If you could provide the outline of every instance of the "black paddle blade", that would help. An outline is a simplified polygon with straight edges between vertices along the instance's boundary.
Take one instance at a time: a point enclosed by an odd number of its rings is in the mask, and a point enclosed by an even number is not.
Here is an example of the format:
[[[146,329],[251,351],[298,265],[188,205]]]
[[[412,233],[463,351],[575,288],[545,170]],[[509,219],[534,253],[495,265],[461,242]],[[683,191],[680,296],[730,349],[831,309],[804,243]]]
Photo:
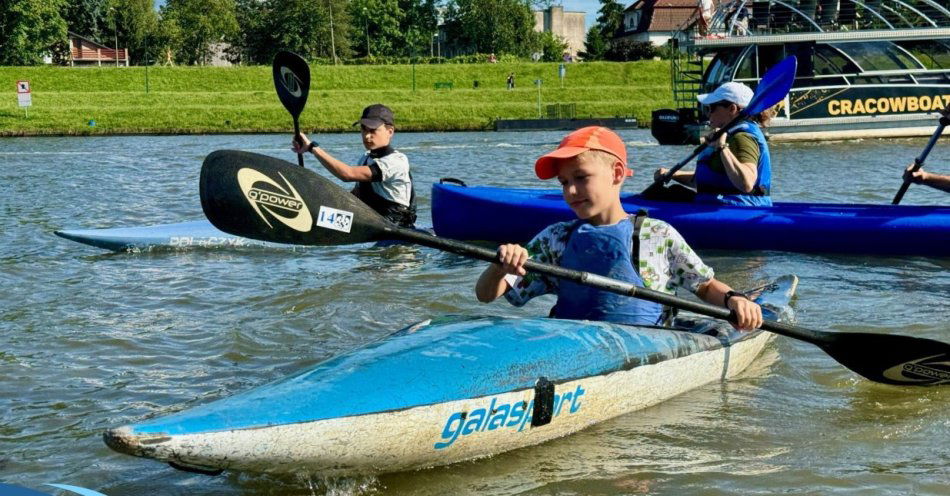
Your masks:
[[[295,119],[299,117],[305,106],[309,92],[310,80],[310,71],[306,61],[296,54],[288,51],[281,51],[276,54],[272,65],[274,82],[277,94],[282,104]]]
[[[307,245],[339,245],[368,242],[385,238],[385,233],[395,227],[371,208],[329,180],[311,171],[273,157],[241,151],[221,150],[208,155],[203,164],[200,177],[200,197],[204,213],[214,226],[225,232],[244,237],[280,243]]]
[[[914,386],[950,385],[950,344],[928,339],[898,335],[863,333],[828,333],[833,338],[823,343],[815,343],[844,366],[872,381],[893,385]]]

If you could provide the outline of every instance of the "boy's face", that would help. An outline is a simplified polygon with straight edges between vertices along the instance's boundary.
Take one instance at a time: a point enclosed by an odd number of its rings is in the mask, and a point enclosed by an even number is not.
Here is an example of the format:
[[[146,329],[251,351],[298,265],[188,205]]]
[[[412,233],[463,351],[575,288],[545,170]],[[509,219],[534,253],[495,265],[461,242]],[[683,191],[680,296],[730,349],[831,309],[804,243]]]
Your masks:
[[[394,133],[394,128],[385,124],[373,129],[361,124],[361,136],[364,147],[368,150],[372,150],[389,145]]]
[[[590,153],[583,153],[572,158],[559,160],[557,177],[562,187],[562,193],[565,201],[579,218],[587,220],[600,216],[606,215],[619,201],[619,191],[625,177],[625,169],[619,160],[607,161],[601,156],[597,156]]]

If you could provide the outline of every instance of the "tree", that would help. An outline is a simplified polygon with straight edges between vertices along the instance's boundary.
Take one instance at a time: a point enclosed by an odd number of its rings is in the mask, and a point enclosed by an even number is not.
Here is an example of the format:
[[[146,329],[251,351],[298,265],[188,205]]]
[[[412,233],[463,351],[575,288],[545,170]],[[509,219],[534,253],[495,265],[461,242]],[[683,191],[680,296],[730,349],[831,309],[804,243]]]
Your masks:
[[[597,25],[590,27],[586,35],[585,46],[585,51],[580,53],[579,52],[580,57],[587,61],[603,60],[608,47],[608,43],[600,31],[600,27]]]
[[[100,27],[102,33],[99,41],[108,46],[118,44],[120,48],[128,48],[130,62],[136,64],[144,60],[146,46],[149,42],[148,38],[157,34],[159,30],[159,20],[152,4],[152,0],[107,0],[105,6],[105,22]],[[150,54],[150,59],[154,58],[155,53]]]
[[[102,37],[106,28],[107,0],[71,0],[63,3],[61,14],[67,25],[68,30],[98,42],[103,42]]]
[[[405,33],[401,30],[405,17],[405,13],[400,7],[399,0],[350,0],[349,5],[349,12],[352,19],[350,35],[354,49],[363,56],[370,55],[380,56],[393,55],[404,55]]]
[[[410,55],[427,52],[431,45],[432,38],[438,33],[438,12],[435,0],[399,0],[399,5],[404,14],[400,27],[400,31],[403,35],[403,40],[401,44],[405,46]]]
[[[601,35],[607,40],[612,39],[622,26],[624,6],[615,0],[600,0],[601,7],[598,11],[600,15],[597,19],[597,25],[600,29]]]
[[[239,28],[235,13],[235,0],[168,0],[162,11],[163,17],[173,20],[180,29],[179,45],[175,57],[180,62],[190,64],[204,64],[209,62],[214,53],[216,45],[234,37],[238,32]]]
[[[236,0],[236,18],[240,30],[230,39],[241,60],[250,63],[269,64],[279,50],[290,50],[306,58],[333,57],[335,51],[336,57],[348,57],[351,52],[349,38],[350,19],[345,0]]]
[[[452,0],[445,12],[445,29],[447,37],[453,45],[454,51],[464,53],[507,53],[524,56],[540,49],[540,38],[534,31],[535,19],[527,0]]]
[[[659,54],[657,47],[648,41],[635,41],[627,39],[612,42],[610,47],[605,54],[606,59],[612,61],[631,61],[647,59],[651,59]]]
[[[0,0],[0,65],[37,65],[43,62],[43,57],[53,51],[55,46],[62,46],[68,42],[66,24],[60,13],[65,0]]]
[[[563,40],[550,32],[539,33],[540,52],[542,53],[542,60],[548,62],[559,62],[563,60],[563,54],[568,50],[568,44]]]

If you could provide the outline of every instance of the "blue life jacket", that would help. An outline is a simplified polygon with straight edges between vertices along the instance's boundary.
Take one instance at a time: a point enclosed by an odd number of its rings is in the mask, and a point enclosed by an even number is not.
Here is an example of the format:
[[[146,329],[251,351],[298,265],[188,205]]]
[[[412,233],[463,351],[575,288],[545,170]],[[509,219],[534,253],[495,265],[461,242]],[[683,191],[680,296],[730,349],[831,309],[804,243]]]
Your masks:
[[[712,147],[704,150],[697,159],[697,165],[694,176],[697,192],[694,202],[703,203],[715,203],[745,206],[771,206],[772,202],[770,197],[771,181],[771,166],[769,150],[765,137],[758,125],[749,121],[744,121],[729,130],[729,134],[745,132],[753,136],[759,148],[760,153],[757,168],[757,178],[751,193],[745,193],[734,186],[725,171],[716,171],[710,167],[710,161],[714,153],[720,153]]]
[[[561,267],[582,271],[621,280],[643,288],[644,283],[632,260],[638,260],[640,255],[632,250],[639,249],[639,243],[634,243],[635,217],[630,217],[629,222],[624,221],[608,226],[594,226],[585,221],[576,221],[561,258]],[[564,319],[593,320],[632,325],[658,325],[663,319],[663,307],[659,304],[613,293],[562,279],[558,283],[557,302],[552,311],[552,317]]]

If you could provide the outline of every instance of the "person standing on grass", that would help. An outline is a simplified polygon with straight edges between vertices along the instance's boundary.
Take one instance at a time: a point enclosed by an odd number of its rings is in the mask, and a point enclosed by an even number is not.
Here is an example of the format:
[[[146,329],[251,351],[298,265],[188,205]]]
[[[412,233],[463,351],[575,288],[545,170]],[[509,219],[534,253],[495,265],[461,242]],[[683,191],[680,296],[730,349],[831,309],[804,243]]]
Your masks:
[[[356,165],[349,165],[335,158],[301,132],[292,141],[292,150],[296,153],[311,152],[327,170],[340,180],[357,183],[352,193],[387,219],[401,227],[413,228],[416,217],[415,193],[408,158],[390,145],[395,132],[393,112],[386,105],[374,104],[365,108],[359,120],[352,125],[360,125],[362,142],[366,151]]]

